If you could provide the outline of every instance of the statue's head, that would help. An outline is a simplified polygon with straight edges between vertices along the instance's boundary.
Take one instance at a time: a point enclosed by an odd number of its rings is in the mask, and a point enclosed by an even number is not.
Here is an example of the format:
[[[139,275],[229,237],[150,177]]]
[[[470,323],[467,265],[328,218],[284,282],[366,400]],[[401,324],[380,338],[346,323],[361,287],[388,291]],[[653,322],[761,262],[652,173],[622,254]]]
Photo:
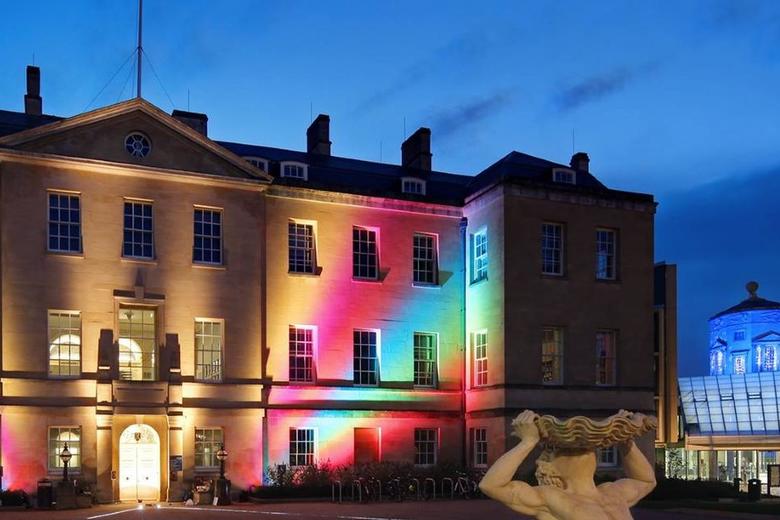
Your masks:
[[[593,478],[597,465],[595,451],[586,449],[561,449],[546,448],[536,461],[537,468],[535,474],[537,480],[540,485],[556,486],[564,490],[567,486],[567,482],[580,478]]]

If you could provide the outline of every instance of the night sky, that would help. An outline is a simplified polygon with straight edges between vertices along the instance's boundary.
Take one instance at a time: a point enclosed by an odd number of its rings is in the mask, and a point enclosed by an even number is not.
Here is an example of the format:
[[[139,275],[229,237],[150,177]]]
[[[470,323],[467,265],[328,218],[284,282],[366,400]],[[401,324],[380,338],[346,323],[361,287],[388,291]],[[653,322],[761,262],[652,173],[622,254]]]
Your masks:
[[[167,111],[188,108],[208,114],[211,138],[302,149],[311,113],[329,113],[332,119],[333,154],[398,163],[402,137],[422,125],[431,127],[435,169],[474,175],[513,149],[567,164],[573,146],[590,154],[592,171],[611,188],[653,193],[659,202],[656,224],[656,259],[678,264],[680,374],[706,374],[707,317],[745,298],[744,282],[756,278],[761,296],[780,301],[780,231],[780,111],[780,1],[561,2],[352,1],[348,2],[173,1],[145,0],[144,46],[151,64],[144,67],[144,97]],[[42,68],[43,111],[66,117],[128,98],[133,92],[132,52],[135,45],[137,1],[72,1],[3,2],[0,20],[0,109],[23,110],[24,66],[33,61]]]

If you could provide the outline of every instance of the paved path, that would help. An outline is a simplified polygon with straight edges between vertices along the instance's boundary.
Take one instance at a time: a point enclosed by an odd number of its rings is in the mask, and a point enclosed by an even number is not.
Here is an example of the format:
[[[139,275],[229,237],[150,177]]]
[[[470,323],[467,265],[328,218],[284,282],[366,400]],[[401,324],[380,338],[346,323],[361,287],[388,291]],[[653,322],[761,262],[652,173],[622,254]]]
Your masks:
[[[258,505],[254,504],[241,504],[225,507],[190,507],[161,505],[138,508],[131,505],[112,505],[72,511],[36,511],[2,512],[0,520],[208,520],[237,520],[241,519],[260,520],[468,520],[480,518],[484,520],[524,520],[521,516],[514,513],[495,502],[486,500],[456,501],[367,504],[335,504],[314,502]],[[664,511],[634,510],[635,520],[778,520],[775,516],[730,513],[698,510]]]

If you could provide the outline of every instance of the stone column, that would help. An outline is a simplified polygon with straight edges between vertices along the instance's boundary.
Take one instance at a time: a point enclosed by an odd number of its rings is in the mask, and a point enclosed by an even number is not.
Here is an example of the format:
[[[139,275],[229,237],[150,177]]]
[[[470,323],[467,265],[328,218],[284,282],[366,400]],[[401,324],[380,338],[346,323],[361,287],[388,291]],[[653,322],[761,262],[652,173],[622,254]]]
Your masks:
[[[112,432],[113,418],[112,411],[106,414],[98,412],[97,418],[96,451],[96,473],[97,477],[96,488],[96,498],[99,503],[112,503],[118,498],[114,496],[114,485],[115,477],[113,465],[113,447]]]

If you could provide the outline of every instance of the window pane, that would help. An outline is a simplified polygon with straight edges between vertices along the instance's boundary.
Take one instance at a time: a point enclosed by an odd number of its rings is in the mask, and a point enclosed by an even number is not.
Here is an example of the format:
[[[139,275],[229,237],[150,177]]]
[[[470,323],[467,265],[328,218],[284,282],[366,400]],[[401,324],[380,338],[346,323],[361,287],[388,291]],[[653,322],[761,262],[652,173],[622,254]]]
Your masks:
[[[428,333],[416,333],[414,335],[414,385],[419,386],[433,387],[436,386],[436,366],[437,355],[436,351],[437,335]]]
[[[614,230],[600,229],[596,231],[596,275],[598,279],[616,279],[616,258],[615,254],[616,234]]]
[[[376,385],[378,380],[377,335],[377,331],[359,330],[353,331],[353,382],[357,385]]]
[[[120,379],[131,380],[154,380],[156,376],[156,311],[152,310],[133,307],[120,307],[118,320],[119,326],[119,373]]]
[[[413,280],[415,283],[428,284],[436,284],[438,280],[437,251],[436,235],[416,234],[413,237]]]
[[[76,253],[81,252],[81,227],[79,194],[49,193],[48,201],[49,205],[48,218],[48,247],[50,251]]]
[[[195,463],[196,469],[212,469],[220,467],[220,463],[216,455],[223,443],[223,432],[221,428],[195,428]]]
[[[314,226],[310,224],[306,224],[290,221],[288,224],[288,268],[290,272],[305,273],[315,273],[315,251]]]
[[[195,208],[194,213],[193,259],[193,262],[199,263],[222,264],[222,238],[221,231],[222,227],[219,223],[221,220],[221,211],[201,208]]]
[[[314,382],[314,333],[313,328],[289,326],[289,381],[310,383]]]
[[[48,315],[49,375],[57,377],[78,377],[81,371],[80,354],[81,328],[80,312],[65,312],[49,311]]]
[[[353,277],[365,279],[378,279],[378,270],[377,231],[359,227],[353,227]]]
[[[559,275],[563,274],[562,252],[563,253],[562,247],[563,227],[561,224],[545,223],[542,226],[542,274],[548,274]]]
[[[223,324],[221,321],[209,320],[196,320],[195,325],[195,379],[203,381],[221,381],[223,377],[222,358],[223,360]]]
[[[124,204],[124,232],[123,255],[127,256],[150,259],[154,257],[153,244],[153,233],[152,204],[147,202],[131,201],[126,200]]]

